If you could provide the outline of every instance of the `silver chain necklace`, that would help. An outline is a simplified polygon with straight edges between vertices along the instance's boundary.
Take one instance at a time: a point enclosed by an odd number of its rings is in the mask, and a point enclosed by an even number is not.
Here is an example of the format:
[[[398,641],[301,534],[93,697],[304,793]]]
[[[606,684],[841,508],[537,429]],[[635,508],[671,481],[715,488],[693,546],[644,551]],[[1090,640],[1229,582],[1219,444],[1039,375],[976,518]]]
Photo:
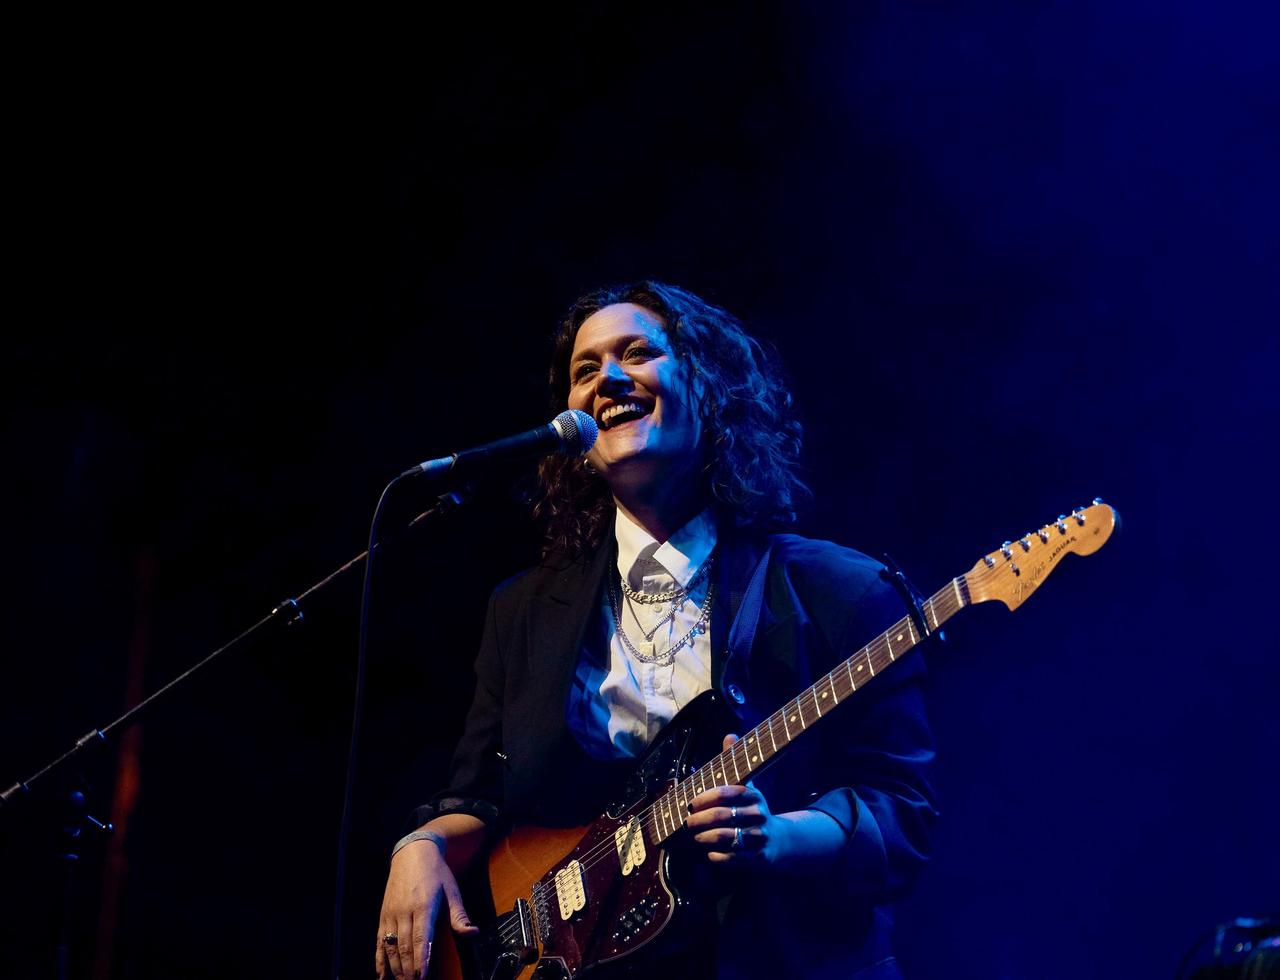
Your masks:
[[[622,591],[629,600],[642,604],[658,604],[670,601],[674,603],[682,602],[687,598],[689,591],[710,571],[715,557],[711,554],[690,578],[687,586],[676,585],[674,589],[660,593],[651,593],[631,588],[624,577],[620,577]]]
[[[646,642],[652,642],[655,634],[669,622],[673,621],[680,608],[689,597],[689,593],[705,575],[709,574],[714,558],[709,555],[702,565],[697,569],[687,585],[665,593],[647,593],[631,589],[624,578],[621,582],[624,596],[624,602]],[[671,598],[671,605],[665,616],[650,629],[646,629],[639,619],[634,607],[633,603],[648,604],[657,604],[664,597]]]
[[[714,582],[709,582],[706,595],[699,609],[699,615],[693,626],[677,641],[661,654],[644,654],[639,651],[626,633],[622,616],[622,597],[626,589],[626,584],[620,576],[609,576],[609,596],[614,619],[618,634],[627,650],[640,662],[660,666],[666,666],[672,663],[680,650],[694,638],[707,630],[714,593]],[[675,616],[674,604],[672,611],[653,632]],[[703,567],[708,569],[711,563],[710,558]]]
[[[678,610],[678,605],[673,602],[667,613],[650,629],[646,630],[640,621],[630,598],[624,595],[624,603],[632,615],[633,620],[644,638],[645,642],[652,642],[655,635],[665,625],[673,620]]]

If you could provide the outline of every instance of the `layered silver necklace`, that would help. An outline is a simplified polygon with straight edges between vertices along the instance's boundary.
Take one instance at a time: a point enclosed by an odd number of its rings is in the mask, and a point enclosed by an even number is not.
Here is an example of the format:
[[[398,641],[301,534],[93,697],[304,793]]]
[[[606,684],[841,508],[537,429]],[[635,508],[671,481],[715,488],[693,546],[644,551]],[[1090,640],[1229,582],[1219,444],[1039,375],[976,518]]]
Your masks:
[[[715,557],[710,556],[690,579],[687,586],[677,586],[673,589],[658,594],[632,589],[622,576],[610,576],[609,591],[611,607],[618,634],[627,650],[640,662],[660,666],[670,665],[685,644],[691,644],[695,637],[707,631],[714,593],[714,582],[709,580],[706,594],[699,608],[699,614],[692,627],[665,651],[659,654],[653,644],[653,638],[664,625],[671,623],[689,597],[690,592],[704,577],[709,576]],[[671,604],[665,616],[650,630],[645,629],[636,615],[632,603],[643,605]],[[623,609],[624,601],[651,652],[641,652],[628,636],[623,621]]]

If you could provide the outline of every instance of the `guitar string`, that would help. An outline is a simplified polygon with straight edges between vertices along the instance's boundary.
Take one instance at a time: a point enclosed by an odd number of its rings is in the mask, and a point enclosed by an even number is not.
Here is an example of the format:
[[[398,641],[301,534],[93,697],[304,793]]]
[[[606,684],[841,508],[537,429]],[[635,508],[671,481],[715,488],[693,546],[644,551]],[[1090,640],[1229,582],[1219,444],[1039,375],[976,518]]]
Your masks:
[[[886,669],[897,658],[891,655],[885,660],[885,651],[890,650],[888,637],[897,630],[896,627],[887,631],[845,660],[795,698],[771,714],[763,724],[766,732],[775,718],[781,722],[793,703],[803,718],[806,714],[812,714],[814,722],[824,716],[819,706],[819,691],[824,686],[835,692],[835,675],[860,656],[869,657],[874,670],[876,660],[873,656],[879,652],[880,670]],[[669,797],[678,802],[682,794],[679,788],[687,786],[694,791],[694,795],[700,795],[694,786],[703,770],[722,756],[735,751],[731,749],[715,757],[691,773],[638,814],[633,814],[631,819],[640,819],[642,834],[646,824],[651,823],[655,831],[665,832],[665,828],[660,828],[658,823],[659,803]],[[584,872],[590,870],[609,857],[617,858],[617,842],[605,840],[577,859]],[[967,604],[962,602],[953,609],[949,608],[956,600],[951,590],[955,586],[949,583],[926,602],[943,607],[948,619]],[[533,886],[531,896],[535,901],[553,887],[553,881],[545,884],[541,880]],[[986,569],[972,574],[977,585],[999,569]],[[504,938],[509,938],[519,931],[518,923],[503,931]],[[716,784],[713,772],[709,789],[728,784]],[[784,734],[783,748],[798,736],[792,736],[788,740]],[[780,748],[768,758],[761,758],[761,765],[782,750]],[[861,689],[855,685],[844,697]],[[910,651],[919,643],[919,639],[905,650]],[[764,744],[760,734],[756,734],[757,740]],[[735,745],[742,745],[745,753],[745,742],[741,741]],[[757,725],[753,732],[763,726]],[[801,731],[807,730],[807,724]],[[770,741],[776,741],[772,735]]]
[[[887,631],[840,664],[821,679],[800,694],[793,702],[803,718],[806,695],[816,713],[815,721],[822,716],[818,706],[818,690],[825,682],[830,690],[835,694],[835,675],[842,668],[848,669],[848,665],[861,654],[866,657],[874,670],[873,654],[883,652],[875,648],[883,644],[890,654],[890,665],[895,659],[888,638],[892,630]],[[654,829],[658,830],[658,804],[669,797],[678,802],[681,797],[681,787],[696,788],[695,783],[702,769],[709,765],[714,759],[708,761],[638,814],[633,814],[631,819],[639,819],[642,834],[646,822],[652,822]],[[927,601],[936,619],[938,606],[942,604],[946,620],[968,605],[973,605],[972,596],[967,602],[961,597],[957,597],[958,601],[944,587]],[[603,842],[578,861],[589,871],[602,859],[602,854],[614,854],[616,850],[616,839],[612,847],[607,842]],[[998,564],[994,567],[972,571],[965,576],[966,585],[977,586],[985,585],[990,578],[1003,570],[1004,566]],[[770,729],[771,741],[775,741],[771,728],[775,716],[784,721],[784,747],[794,739],[785,725],[785,714],[792,708],[790,702],[769,716],[766,722]],[[536,903],[550,887],[539,881],[534,884],[531,896]],[[501,929],[502,938],[508,939],[518,931],[518,924]],[[957,588],[959,581],[959,577],[950,583],[952,589]],[[848,693],[855,693],[858,689],[850,679],[852,690]],[[716,775],[712,773],[712,788],[718,785],[714,781]],[[912,649],[919,644],[918,640],[906,649]],[[951,608],[952,601],[956,602],[955,609]],[[882,671],[886,667],[882,657]],[[727,751],[732,755],[734,747]],[[808,729],[806,724],[801,732]],[[752,730],[758,732],[760,726]]]
[[[764,722],[765,732],[769,730],[775,717],[786,716],[793,703],[803,719],[806,696],[813,711],[815,721],[824,716],[818,707],[818,692],[824,685],[834,692],[835,675],[860,656],[866,657],[875,669],[874,654],[881,651],[874,649],[882,645],[890,651],[889,661],[881,663],[881,671],[896,661],[887,638],[898,629],[896,623],[892,629],[886,631],[839,664],[795,698],[771,714]],[[1003,571],[1005,566],[998,562],[995,566],[976,570],[955,578],[922,604],[932,606],[936,618],[938,607],[943,607],[945,621],[973,602],[971,597],[967,602],[962,598],[958,600],[953,591],[963,579],[971,594],[973,586],[984,586],[989,579]],[[656,831],[660,830],[658,823],[659,803],[671,796],[677,804],[682,796],[681,787],[692,786],[704,768],[725,754],[732,754],[740,742],[696,769],[638,814],[633,814],[631,818],[640,820],[640,833],[644,833],[646,823],[651,823]],[[589,871],[609,856],[618,858],[616,841],[603,841],[586,854],[577,859],[584,871]],[[531,897],[535,902],[553,887],[553,880],[544,885],[540,879],[531,890]],[[520,931],[517,923],[500,928],[500,938],[509,939]],[[760,766],[782,750],[778,749],[766,759],[762,749]],[[763,746],[759,731],[762,725],[757,725],[752,731]],[[908,652],[918,646],[921,638],[917,637],[916,641],[906,648]],[[785,737],[784,747],[798,736]],[[715,784],[713,774],[710,788],[728,784]],[[854,685],[849,693],[856,693],[860,688]],[[901,621],[911,625],[910,616]],[[770,742],[775,740],[770,731]],[[800,732],[807,730],[807,723]]]
[[[659,826],[658,814],[660,801],[671,798],[674,803],[687,793],[694,795],[701,795],[696,785],[704,774],[703,770],[711,768],[711,763],[720,757],[716,756],[690,774],[675,787],[663,794],[659,799],[639,813],[632,815],[631,819],[639,819],[641,823],[641,833],[645,835],[647,843],[652,843],[645,832],[646,825],[652,825],[655,837],[660,833],[665,833],[665,829]],[[585,873],[596,867],[600,861],[618,857],[616,839],[613,841],[605,840],[577,859]],[[803,695],[798,700],[797,709],[812,717],[813,722],[822,717],[817,708],[816,694],[812,691],[805,691],[808,696],[807,702]],[[544,884],[541,880],[536,883],[531,891],[531,898],[536,902],[554,887],[554,879]],[[509,940],[519,932],[519,926],[517,921],[502,930],[502,939]],[[715,782],[716,777],[713,772],[708,781],[711,788],[721,785],[729,785]],[[782,709],[770,717],[781,721]],[[826,679],[834,681],[835,670]],[[690,784],[684,792],[680,792],[678,788]],[[676,812],[678,807],[668,804],[669,809]],[[746,751],[745,742],[741,742],[742,748]],[[784,741],[782,748],[790,743]],[[886,661],[885,666],[892,662]],[[798,732],[792,739],[798,737]]]
[[[796,699],[798,708],[806,714],[812,714],[815,721],[821,717],[821,713],[818,709],[816,689],[822,686],[824,679],[828,685],[834,686],[835,675],[840,669],[836,668],[825,678],[816,683],[813,688],[802,693],[800,697]],[[616,841],[610,842],[606,840],[578,859],[585,871],[589,871],[608,856],[616,857]],[[711,766],[715,759],[714,758],[680,782],[684,786],[686,782],[694,784],[690,788],[694,795],[698,793],[696,784],[704,769],[711,771],[711,786],[721,785],[715,782],[715,766]],[[642,826],[651,822],[655,831],[659,830],[657,817],[658,801],[638,814],[632,814],[630,819],[640,819]],[[539,881],[532,890],[532,898],[536,904],[553,886],[553,882],[544,883]],[[519,931],[519,924],[517,920],[501,930],[501,937],[505,942],[515,937]],[[771,720],[776,719],[782,722],[782,716],[790,705],[785,705],[769,717]],[[660,800],[672,796],[678,799],[680,794],[669,790]],[[883,651],[881,653],[882,667],[886,667],[893,661],[884,659]],[[746,744],[744,740],[743,744],[743,751],[746,751]],[[859,689],[855,687],[850,693]],[[807,701],[804,695],[808,695]],[[723,770],[722,764],[719,768]],[[784,742],[784,747],[788,743]]]
[[[891,665],[895,658],[892,654],[888,639],[896,629],[891,629],[839,665],[792,701],[803,716],[812,714],[814,722],[823,716],[819,706],[819,693],[824,686],[836,694],[836,675],[860,655],[870,658],[873,669],[876,659],[880,659],[881,671]],[[716,783],[717,774],[712,764],[721,757],[716,756],[665,793],[649,807],[631,817],[641,821],[642,828],[651,823],[656,836],[667,831],[659,823],[659,814],[662,809],[673,809],[669,801],[664,808],[658,805],[664,800],[678,801],[687,791],[699,795],[697,787],[704,768],[711,771],[710,787],[729,784]],[[612,842],[605,840],[577,860],[587,871],[596,866],[606,855],[616,857],[616,840]],[[956,605],[955,609],[949,608],[956,602],[951,592],[945,586],[937,595],[929,600],[936,606],[943,606],[947,619],[964,605]],[[783,723],[786,733],[785,716],[792,706],[789,702],[769,716],[767,724]],[[533,890],[534,899],[541,897],[543,891],[551,888],[551,883],[544,885],[539,881]],[[797,736],[784,735],[783,748]],[[851,683],[851,689],[845,693],[845,697],[861,689]],[[746,752],[745,741],[739,743]],[[769,740],[776,744],[776,735]],[[680,791],[680,787],[687,787],[684,793]],[[980,577],[984,579],[989,576],[984,573]],[[906,651],[918,644],[913,643]],[[720,769],[725,770],[722,763]]]
[[[746,753],[746,741],[742,740],[729,750],[723,752],[695,770],[643,810],[631,815],[631,819],[639,819],[641,824],[640,832],[644,834],[646,825],[651,824],[655,832],[665,833],[665,828],[660,828],[658,819],[659,803],[669,798],[675,803],[685,794],[700,795],[696,785],[706,773],[710,773],[710,789],[723,784],[715,783],[715,770],[726,771],[722,763],[718,767],[711,765],[723,755],[734,752],[739,744]],[[871,649],[886,633],[838,666],[793,700],[798,711],[816,721],[824,715],[818,707],[818,689],[825,685],[834,690],[835,675],[846,664],[859,656],[878,652]],[[617,859],[617,843],[606,839],[578,859],[584,874],[597,866],[602,860]],[[536,882],[531,890],[531,899],[536,904],[554,888],[554,879],[545,883],[541,880]],[[515,938],[521,930],[517,920],[499,929],[500,939],[506,943]],[[782,721],[782,717],[791,706],[790,702],[769,716],[769,721]],[[887,668],[893,661],[881,654],[882,668]],[[668,808],[674,811],[678,808],[668,803]],[[861,689],[854,687],[848,694]],[[783,749],[790,742],[784,740]],[[687,787],[682,794],[681,787]],[[790,740],[799,736],[798,732]],[[761,764],[769,760],[762,759]]]

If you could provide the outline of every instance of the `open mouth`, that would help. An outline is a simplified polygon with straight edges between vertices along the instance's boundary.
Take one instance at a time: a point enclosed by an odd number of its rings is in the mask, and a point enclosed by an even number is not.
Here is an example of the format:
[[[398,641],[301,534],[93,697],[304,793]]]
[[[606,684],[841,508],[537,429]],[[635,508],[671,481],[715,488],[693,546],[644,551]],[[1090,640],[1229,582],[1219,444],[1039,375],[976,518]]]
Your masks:
[[[613,429],[637,420],[649,414],[649,410],[636,401],[626,401],[606,408],[600,415],[599,424],[601,430]]]

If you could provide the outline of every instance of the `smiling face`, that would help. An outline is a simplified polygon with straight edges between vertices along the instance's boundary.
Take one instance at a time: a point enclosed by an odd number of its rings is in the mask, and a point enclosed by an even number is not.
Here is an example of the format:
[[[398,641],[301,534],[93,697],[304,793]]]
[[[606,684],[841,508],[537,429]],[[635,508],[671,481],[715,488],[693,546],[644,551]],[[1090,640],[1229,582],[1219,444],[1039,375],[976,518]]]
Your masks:
[[[701,464],[700,440],[702,427],[687,361],[678,360],[671,347],[662,318],[642,306],[623,302],[601,308],[583,322],[577,332],[569,364],[568,407],[588,412],[600,426],[599,438],[586,458],[608,483],[616,496],[694,491]]]

